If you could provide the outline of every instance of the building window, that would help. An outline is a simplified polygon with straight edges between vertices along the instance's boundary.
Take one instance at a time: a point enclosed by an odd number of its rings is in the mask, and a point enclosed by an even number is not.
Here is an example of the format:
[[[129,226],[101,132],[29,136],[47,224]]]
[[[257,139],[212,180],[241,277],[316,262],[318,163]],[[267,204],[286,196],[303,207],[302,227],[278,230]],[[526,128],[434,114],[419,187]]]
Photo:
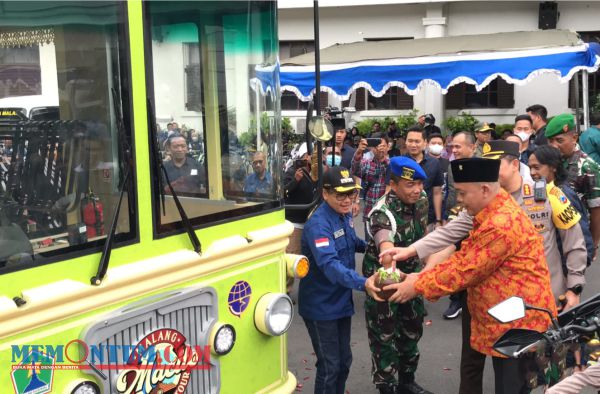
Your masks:
[[[306,110],[308,107],[308,102],[303,101],[299,100],[295,93],[287,91],[281,92],[281,106],[282,110]]]
[[[0,49],[0,98],[22,96],[41,94],[41,74],[39,45],[34,45],[30,46],[6,47]]]
[[[590,103],[590,107],[596,104],[600,94],[600,72],[595,72],[593,73],[588,73],[588,91]],[[582,99],[582,94],[581,73],[578,73],[569,83],[569,108],[575,108],[575,78],[578,78],[580,84],[579,103],[580,107],[583,104]],[[590,32],[579,32],[581,39],[585,42],[595,42],[600,43],[600,31],[592,31]]]
[[[313,40],[308,40],[304,41],[279,41],[279,57],[282,62],[289,58],[308,53],[313,53],[315,48]],[[281,95],[281,110],[306,110],[308,106],[308,102],[303,102],[292,92],[284,91]],[[321,107],[324,108],[327,104],[323,105],[323,93],[321,96]]]
[[[401,87],[390,87],[382,97],[375,97],[369,93],[367,105],[368,110],[384,110],[407,109],[413,109],[413,96],[408,95]]]
[[[280,60],[283,60],[300,55],[314,52],[315,48],[313,40],[306,40],[304,41],[279,41],[279,52]]]
[[[474,85],[463,83],[453,86],[449,89],[446,98],[446,109],[455,109],[494,108],[513,108],[514,104],[514,86],[502,80],[499,76],[481,91],[477,91]]]

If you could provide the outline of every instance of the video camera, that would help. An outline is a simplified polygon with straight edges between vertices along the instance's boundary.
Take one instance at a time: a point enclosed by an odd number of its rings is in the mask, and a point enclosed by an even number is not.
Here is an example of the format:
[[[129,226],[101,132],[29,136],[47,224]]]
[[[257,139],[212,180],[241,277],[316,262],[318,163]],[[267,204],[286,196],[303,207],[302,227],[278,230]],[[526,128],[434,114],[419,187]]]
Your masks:
[[[327,106],[324,110],[325,114],[332,118],[335,117],[341,117],[345,111],[344,110],[337,107],[331,106]]]

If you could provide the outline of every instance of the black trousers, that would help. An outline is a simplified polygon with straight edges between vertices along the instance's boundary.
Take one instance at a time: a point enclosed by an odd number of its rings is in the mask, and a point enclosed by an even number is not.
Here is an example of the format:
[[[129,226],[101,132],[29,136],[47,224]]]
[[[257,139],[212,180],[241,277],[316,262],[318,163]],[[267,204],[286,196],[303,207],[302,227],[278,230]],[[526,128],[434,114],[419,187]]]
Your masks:
[[[459,293],[463,302],[462,316],[462,343],[460,369],[460,379],[459,394],[483,394],[482,390],[483,382],[483,375],[486,356],[478,351],[472,349],[470,344],[471,328],[471,317],[467,305],[467,291]]]
[[[492,357],[495,379],[495,394],[525,394],[530,393],[530,389],[527,387],[525,379],[525,369],[528,361],[526,358],[516,359],[508,358]]]
[[[463,300],[462,321],[462,346],[461,353],[459,394],[483,394],[483,374],[485,365],[486,355],[479,352],[471,348],[470,344],[471,328],[471,317],[467,305],[467,294],[464,290],[461,294]],[[526,385],[525,376],[525,370],[528,362],[528,358],[516,359],[509,359],[496,357],[492,357],[495,379],[495,394],[525,394],[530,392]]]

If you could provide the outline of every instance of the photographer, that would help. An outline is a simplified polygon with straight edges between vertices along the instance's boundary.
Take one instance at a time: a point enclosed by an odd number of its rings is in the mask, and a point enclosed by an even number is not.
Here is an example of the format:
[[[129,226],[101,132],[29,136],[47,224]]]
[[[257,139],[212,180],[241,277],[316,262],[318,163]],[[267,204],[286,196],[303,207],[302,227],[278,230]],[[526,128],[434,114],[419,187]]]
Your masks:
[[[437,126],[435,124],[435,118],[433,114],[423,114],[425,115],[421,115],[418,119],[418,122],[426,133],[426,138],[427,138],[432,134],[442,134],[441,129]]]
[[[313,200],[317,185],[316,181],[311,178],[311,162],[307,150],[305,142],[296,153],[294,163],[284,174],[284,199],[286,204],[308,204]],[[286,252],[300,255],[301,251],[300,242],[303,228],[308,216],[310,209],[304,209],[300,210],[285,210],[285,219],[289,221],[294,225],[294,230],[292,234]]]

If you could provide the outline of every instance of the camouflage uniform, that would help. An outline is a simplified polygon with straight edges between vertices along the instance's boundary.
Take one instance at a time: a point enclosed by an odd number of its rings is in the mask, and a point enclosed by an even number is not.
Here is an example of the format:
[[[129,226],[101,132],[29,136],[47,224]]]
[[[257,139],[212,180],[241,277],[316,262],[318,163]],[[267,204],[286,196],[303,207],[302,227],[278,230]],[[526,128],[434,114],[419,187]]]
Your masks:
[[[399,383],[408,383],[414,380],[414,374],[417,368],[419,357],[417,344],[422,335],[424,310],[423,300],[420,296],[404,304],[396,303],[378,302],[367,295],[365,302],[365,309],[369,343],[372,356],[372,381],[379,387],[388,386],[396,387]],[[428,215],[428,202],[426,193],[422,192],[420,199],[413,205],[404,204],[391,190],[377,202],[369,215],[368,230],[372,237],[368,244],[362,268],[364,277],[368,277],[375,273],[381,266],[378,260],[379,252],[373,236],[381,231],[389,231],[389,240],[396,246],[406,247],[422,237],[426,230]],[[399,267],[405,273],[419,272],[422,267],[421,261],[416,257],[401,263]]]
[[[600,165],[590,158],[582,151],[578,149],[574,151],[571,157],[564,159],[563,166],[566,170],[568,174],[568,185],[577,192],[579,196],[589,209],[597,207],[600,207]]]

